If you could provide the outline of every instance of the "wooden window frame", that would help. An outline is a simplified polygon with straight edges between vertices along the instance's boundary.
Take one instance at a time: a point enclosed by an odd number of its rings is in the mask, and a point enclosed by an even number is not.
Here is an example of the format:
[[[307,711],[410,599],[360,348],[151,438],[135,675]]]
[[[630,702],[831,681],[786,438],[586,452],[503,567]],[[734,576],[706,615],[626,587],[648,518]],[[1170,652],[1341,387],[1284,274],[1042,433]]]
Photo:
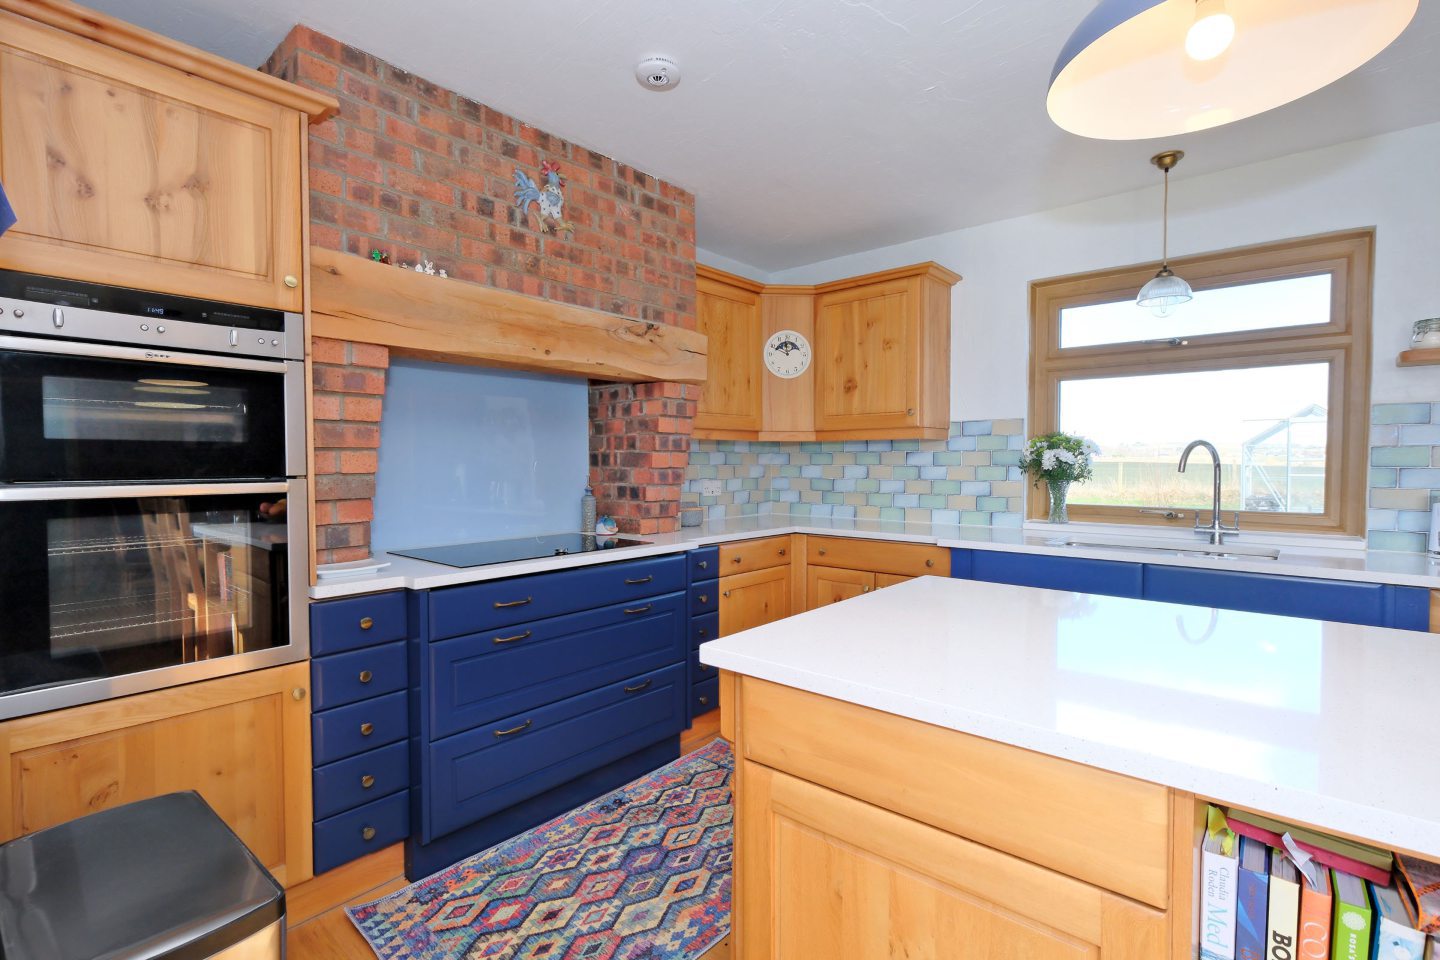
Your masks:
[[[1187,337],[1178,344],[1160,341],[1059,348],[1059,322],[1061,309],[1130,299],[1160,266],[1154,263],[1036,281],[1030,287],[1031,325],[1029,408],[1031,436],[1059,430],[1059,383],[1068,380],[1317,362],[1331,363],[1326,452],[1325,512],[1317,515],[1241,511],[1241,529],[1363,537],[1366,523],[1374,229],[1368,228],[1233,249],[1173,260],[1172,265],[1197,291],[1258,281],[1329,274],[1332,279],[1330,321],[1325,324]],[[1069,516],[1077,521],[1189,528],[1193,522],[1189,516],[1182,520],[1138,512],[1143,508],[1070,503]],[[1043,496],[1028,497],[1027,518],[1043,521],[1049,507]]]

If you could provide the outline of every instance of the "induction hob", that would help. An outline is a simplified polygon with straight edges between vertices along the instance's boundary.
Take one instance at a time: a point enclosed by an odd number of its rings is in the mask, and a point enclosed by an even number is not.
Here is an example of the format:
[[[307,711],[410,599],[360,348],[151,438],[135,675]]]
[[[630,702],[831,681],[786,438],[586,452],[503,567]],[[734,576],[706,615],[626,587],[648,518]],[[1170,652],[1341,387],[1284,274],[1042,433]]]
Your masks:
[[[569,533],[513,539],[475,542],[387,551],[394,555],[436,563],[457,568],[467,568],[530,559],[578,554],[623,547],[646,545],[649,541],[613,536],[600,536],[589,534]]]

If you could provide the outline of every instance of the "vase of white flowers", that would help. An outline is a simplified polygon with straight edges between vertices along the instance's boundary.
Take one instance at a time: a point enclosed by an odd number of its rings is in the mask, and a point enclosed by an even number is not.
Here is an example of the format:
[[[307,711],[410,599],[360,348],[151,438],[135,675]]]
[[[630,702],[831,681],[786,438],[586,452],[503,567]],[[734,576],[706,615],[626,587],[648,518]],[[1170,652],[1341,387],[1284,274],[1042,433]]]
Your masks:
[[[1019,467],[1033,477],[1036,484],[1044,481],[1049,495],[1049,522],[1068,523],[1067,497],[1070,484],[1087,480],[1093,475],[1093,458],[1101,452],[1093,442],[1083,437],[1061,433],[1054,433],[1035,437],[1028,442]]]

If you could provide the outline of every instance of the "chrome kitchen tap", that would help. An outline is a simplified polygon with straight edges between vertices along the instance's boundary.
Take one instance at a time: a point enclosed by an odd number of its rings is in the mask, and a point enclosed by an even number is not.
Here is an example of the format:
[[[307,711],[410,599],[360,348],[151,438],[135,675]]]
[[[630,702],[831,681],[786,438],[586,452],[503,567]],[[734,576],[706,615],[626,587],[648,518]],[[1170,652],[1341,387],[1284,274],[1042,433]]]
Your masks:
[[[1188,444],[1182,453],[1178,466],[1178,472],[1185,472],[1190,454],[1198,447],[1204,448],[1211,456],[1214,462],[1212,519],[1208,526],[1202,526],[1197,512],[1194,529],[1199,533],[1206,533],[1211,545],[1223,545],[1226,533],[1239,533],[1239,515],[1236,511],[1234,525],[1229,527],[1224,526],[1221,521],[1221,484],[1222,468],[1218,452],[1212,444],[1204,440],[1195,440]]]

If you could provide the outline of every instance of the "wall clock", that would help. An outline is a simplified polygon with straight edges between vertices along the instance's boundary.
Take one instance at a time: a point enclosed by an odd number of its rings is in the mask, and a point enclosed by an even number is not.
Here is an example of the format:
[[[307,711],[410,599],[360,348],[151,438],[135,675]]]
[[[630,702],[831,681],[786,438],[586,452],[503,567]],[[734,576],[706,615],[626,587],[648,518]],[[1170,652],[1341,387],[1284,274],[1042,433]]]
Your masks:
[[[796,330],[779,330],[766,341],[763,351],[764,361],[771,373],[783,379],[792,379],[800,376],[808,369],[812,358],[811,346],[807,339]]]

